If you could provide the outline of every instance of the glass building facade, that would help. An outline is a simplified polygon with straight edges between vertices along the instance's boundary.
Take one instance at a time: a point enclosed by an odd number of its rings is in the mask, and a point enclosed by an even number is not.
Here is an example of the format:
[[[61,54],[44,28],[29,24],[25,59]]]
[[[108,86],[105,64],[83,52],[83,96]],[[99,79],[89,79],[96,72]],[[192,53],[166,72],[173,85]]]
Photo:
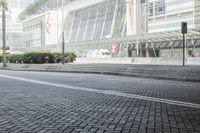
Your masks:
[[[181,22],[187,22],[189,30],[198,30],[200,20],[199,15],[200,9],[199,0],[103,0],[92,5],[76,9],[68,12],[66,19],[65,28],[66,50],[79,52],[90,51],[98,49],[108,49],[114,45],[119,44],[120,51],[118,56],[160,56],[166,56],[165,49],[169,49],[175,51],[176,49],[181,47],[181,40],[172,38],[166,39],[171,33],[169,32],[177,32],[173,34],[178,36],[181,29]],[[190,39],[187,42],[188,47],[198,46],[199,41],[195,41]],[[124,41],[123,38],[128,40],[135,37],[134,41]],[[157,39],[153,38],[157,35]],[[86,0],[85,2],[90,2]],[[117,41],[121,39],[122,41]],[[177,52],[172,52],[173,54]],[[162,35],[158,36],[161,33]]]
[[[96,40],[103,39],[111,37],[121,37],[126,35],[126,25],[125,21],[126,17],[126,0],[109,0],[94,5],[70,12],[67,17],[66,20],[66,25],[67,23],[65,30],[66,39],[70,42],[78,42],[83,41]]]
[[[194,10],[195,0],[149,0],[148,3],[148,33],[162,32],[167,31],[180,30],[181,26],[181,22],[187,22],[188,24],[188,28],[190,29],[194,28],[194,17],[195,13]]]
[[[83,55],[92,52],[90,51],[105,50],[114,51],[113,57],[158,57],[163,56],[168,57],[175,56],[180,57],[181,55],[182,39],[181,41],[182,36],[180,30],[182,21],[188,22],[188,34],[186,44],[188,48],[193,49],[198,53],[200,45],[200,0],[98,0],[94,1],[88,0],[76,0],[65,6],[64,18],[65,45],[66,51],[73,51],[78,54]],[[39,22],[46,23],[45,20],[37,21],[37,17],[29,21],[25,22],[23,26],[26,40],[25,43],[28,49],[33,50],[40,45],[44,51],[47,44],[37,41],[42,40],[48,41],[47,35],[42,35],[45,29],[40,29]],[[61,35],[62,34],[57,34],[58,39],[57,50],[61,51]],[[56,23],[50,26],[56,27]],[[59,19],[58,24],[61,23],[61,19]],[[60,33],[60,31],[56,31]]]

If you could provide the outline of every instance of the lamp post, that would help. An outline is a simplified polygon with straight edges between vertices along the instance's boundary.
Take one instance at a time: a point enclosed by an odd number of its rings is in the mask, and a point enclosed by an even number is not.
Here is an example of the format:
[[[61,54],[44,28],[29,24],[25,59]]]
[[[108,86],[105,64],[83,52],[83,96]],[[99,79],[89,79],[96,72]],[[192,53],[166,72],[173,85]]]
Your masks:
[[[65,54],[64,56],[65,52],[65,44],[64,40],[65,42],[64,35],[64,0],[62,0],[62,63],[64,66],[65,62]]]
[[[56,45],[57,50],[55,51],[59,51],[59,15],[58,17],[59,11],[59,0],[55,0],[56,4],[56,17],[57,21],[56,19],[57,23],[56,21],[57,25],[57,37],[56,35],[57,39],[57,47]]]

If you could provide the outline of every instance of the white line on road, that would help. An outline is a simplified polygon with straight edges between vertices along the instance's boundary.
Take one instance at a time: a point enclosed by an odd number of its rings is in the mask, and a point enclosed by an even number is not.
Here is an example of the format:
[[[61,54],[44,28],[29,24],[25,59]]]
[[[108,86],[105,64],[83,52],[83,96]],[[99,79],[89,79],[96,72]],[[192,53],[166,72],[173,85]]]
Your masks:
[[[144,96],[132,94],[125,93],[117,91],[109,90],[103,90],[88,88],[74,86],[61,84],[54,83],[50,82],[42,81],[31,79],[24,78],[11,76],[4,75],[0,75],[0,77],[12,79],[32,83],[44,85],[57,87],[71,89],[75,90],[79,90],[93,92],[97,93],[110,95],[117,96],[125,97],[129,98],[133,98],[137,99],[150,101],[155,102],[164,103],[172,105],[183,106],[185,107],[196,108],[200,109],[200,104],[196,104],[187,102],[171,100],[159,98]]]

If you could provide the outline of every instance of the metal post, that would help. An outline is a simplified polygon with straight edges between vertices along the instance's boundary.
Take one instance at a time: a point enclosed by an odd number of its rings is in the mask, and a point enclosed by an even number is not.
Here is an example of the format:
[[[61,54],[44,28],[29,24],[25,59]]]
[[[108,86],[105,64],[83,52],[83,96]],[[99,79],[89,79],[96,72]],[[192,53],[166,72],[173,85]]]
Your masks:
[[[183,34],[183,68],[185,65],[185,34]]]
[[[62,0],[62,63],[64,66],[65,62],[65,54],[64,56],[65,50],[65,44],[64,39],[65,41],[64,36],[64,0]]]
[[[183,68],[185,65],[185,34],[187,34],[187,22],[182,22],[181,25],[181,31],[183,35]]]
[[[137,35],[136,48],[137,59],[139,56],[139,40]]]
[[[5,9],[6,8],[2,7],[2,32],[3,30],[2,34],[3,48],[2,47],[3,53],[3,67],[7,67],[6,54],[6,20]]]
[[[59,25],[59,18],[58,14],[59,6],[59,0],[57,0],[57,5],[56,3],[57,9],[56,8],[57,12],[56,11],[57,18],[57,47],[56,45],[57,49],[56,51],[58,52],[59,50],[59,40],[58,42],[59,38],[59,29],[58,31]]]

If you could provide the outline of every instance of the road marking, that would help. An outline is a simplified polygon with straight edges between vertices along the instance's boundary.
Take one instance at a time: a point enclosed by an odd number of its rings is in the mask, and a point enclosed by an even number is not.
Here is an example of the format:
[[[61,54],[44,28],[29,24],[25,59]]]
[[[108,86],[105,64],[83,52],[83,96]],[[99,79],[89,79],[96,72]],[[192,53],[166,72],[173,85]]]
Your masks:
[[[118,96],[124,97],[137,99],[150,101],[155,102],[164,103],[172,105],[182,106],[187,107],[200,109],[200,104],[196,104],[187,102],[171,100],[159,98],[144,96],[140,95],[132,94],[125,93],[113,90],[103,90],[88,88],[74,86],[61,84],[54,83],[50,82],[42,81],[31,79],[24,78],[12,76],[2,75],[0,75],[0,77],[12,79],[32,83],[44,85],[57,87],[70,89],[75,90],[79,90],[93,92],[103,94],[109,95]]]

